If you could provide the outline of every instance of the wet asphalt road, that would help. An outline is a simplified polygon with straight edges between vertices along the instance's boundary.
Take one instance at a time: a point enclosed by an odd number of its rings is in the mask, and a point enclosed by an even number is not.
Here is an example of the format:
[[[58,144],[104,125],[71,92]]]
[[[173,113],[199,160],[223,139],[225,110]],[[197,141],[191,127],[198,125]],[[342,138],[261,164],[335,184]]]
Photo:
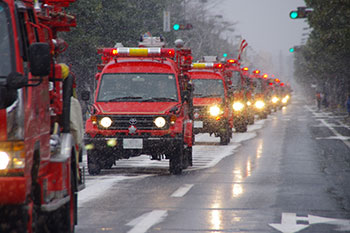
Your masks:
[[[242,143],[243,145],[233,151],[231,156],[226,157],[213,167],[199,170],[185,171],[179,176],[171,176],[163,169],[146,171],[141,168],[130,170],[115,170],[116,176],[118,172],[124,175],[135,176],[145,173],[150,177],[123,180],[115,184],[96,198],[82,204],[79,208],[79,222],[75,232],[81,233],[104,232],[131,233],[156,232],[167,233],[222,232],[350,232],[350,127],[342,124],[344,117],[321,111],[317,112],[313,106],[307,106],[300,100],[294,99],[291,105],[269,116],[262,129],[257,130],[257,136]],[[111,179],[111,173],[97,177],[88,177],[93,182],[100,182],[107,177]],[[224,147],[213,143],[212,147]]]

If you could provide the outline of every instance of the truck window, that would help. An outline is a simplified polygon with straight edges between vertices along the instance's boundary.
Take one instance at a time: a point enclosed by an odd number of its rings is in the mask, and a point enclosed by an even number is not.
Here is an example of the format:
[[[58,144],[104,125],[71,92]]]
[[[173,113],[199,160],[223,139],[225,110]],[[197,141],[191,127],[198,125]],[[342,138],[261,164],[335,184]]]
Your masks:
[[[178,93],[175,75],[173,74],[145,73],[119,73],[117,74],[104,74],[102,77],[98,92],[97,101],[102,102],[171,102],[178,102]]]
[[[262,85],[262,80],[258,78],[256,78],[255,80],[254,78],[255,89],[255,93],[261,93],[263,92]]]
[[[0,2],[0,77],[5,77],[9,75],[14,67],[13,56],[11,46],[11,35],[10,30],[11,26],[10,19],[8,13],[6,9],[7,9],[5,4]]]
[[[201,98],[223,98],[225,97],[225,93],[223,81],[219,79],[193,79],[192,82],[193,82],[194,90],[194,97]]]
[[[239,71],[233,71],[232,74],[232,85],[236,88],[240,88],[241,86],[241,76]]]

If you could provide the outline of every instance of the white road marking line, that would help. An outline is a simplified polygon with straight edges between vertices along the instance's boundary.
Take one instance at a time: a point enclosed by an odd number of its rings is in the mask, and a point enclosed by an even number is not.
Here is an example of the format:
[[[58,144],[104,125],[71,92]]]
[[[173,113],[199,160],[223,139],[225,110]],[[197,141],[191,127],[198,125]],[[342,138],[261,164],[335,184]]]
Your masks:
[[[346,137],[340,134],[330,125],[323,119],[319,119],[320,121],[332,131],[337,138],[336,139],[342,140],[346,146],[347,145],[350,149],[350,143],[347,139],[349,138],[347,137]]]
[[[186,184],[184,185],[175,191],[171,196],[172,197],[182,197],[195,185],[191,184]]]
[[[133,220],[125,225],[132,226],[134,227],[127,233],[144,233],[148,231],[152,226],[157,224],[163,221],[167,215],[167,211],[165,210],[155,210],[148,213],[144,214],[137,218]]]

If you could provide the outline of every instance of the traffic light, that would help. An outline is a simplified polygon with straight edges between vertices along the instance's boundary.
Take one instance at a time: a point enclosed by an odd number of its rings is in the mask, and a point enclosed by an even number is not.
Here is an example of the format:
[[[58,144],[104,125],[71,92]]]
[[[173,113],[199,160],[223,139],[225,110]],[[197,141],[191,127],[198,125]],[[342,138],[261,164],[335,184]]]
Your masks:
[[[174,24],[173,27],[174,31],[183,30],[189,30],[193,29],[193,25],[189,23],[185,24]]]
[[[180,29],[180,25],[178,24],[174,24],[173,27],[174,30],[176,31]]]
[[[226,57],[229,55],[227,53],[223,53],[223,57],[227,58]]]
[[[298,7],[297,10],[292,10],[289,15],[291,19],[304,18],[306,18],[311,11],[312,13],[312,10],[307,10],[307,7]]]
[[[295,47],[291,47],[289,50],[289,52],[293,53],[296,52],[300,51],[302,48],[302,46],[293,46]]]

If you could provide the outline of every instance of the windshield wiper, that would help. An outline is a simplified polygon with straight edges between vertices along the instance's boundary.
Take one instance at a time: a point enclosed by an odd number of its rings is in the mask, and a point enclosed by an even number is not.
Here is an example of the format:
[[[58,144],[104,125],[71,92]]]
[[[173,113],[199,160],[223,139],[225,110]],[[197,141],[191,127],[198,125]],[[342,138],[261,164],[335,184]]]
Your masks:
[[[124,97],[118,97],[108,100],[108,102],[111,102],[123,100],[130,100],[143,99],[143,97],[137,96],[138,97],[134,96],[128,96]]]
[[[222,97],[222,95],[220,94],[210,94],[212,95],[207,95],[201,97]]]
[[[145,102],[148,101],[152,102],[163,101],[170,102],[177,101],[176,99],[167,97],[152,97],[154,98],[150,98],[146,100],[144,100]]]

